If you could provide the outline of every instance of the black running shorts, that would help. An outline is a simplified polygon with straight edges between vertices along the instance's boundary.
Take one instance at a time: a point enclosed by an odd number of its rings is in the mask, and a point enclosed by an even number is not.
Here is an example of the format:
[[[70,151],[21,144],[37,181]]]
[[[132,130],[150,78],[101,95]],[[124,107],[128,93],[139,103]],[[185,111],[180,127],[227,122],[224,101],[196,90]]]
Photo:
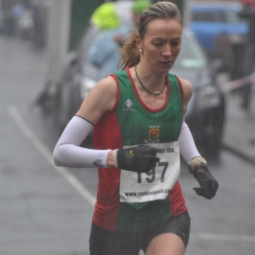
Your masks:
[[[92,223],[90,238],[90,255],[138,255],[140,250],[146,251],[147,248],[150,242],[154,237],[163,233],[173,233],[179,236],[182,240],[186,248],[189,240],[190,228],[190,218],[188,212],[182,214],[170,219],[162,225],[145,232],[136,233],[113,231],[103,229],[97,226]]]

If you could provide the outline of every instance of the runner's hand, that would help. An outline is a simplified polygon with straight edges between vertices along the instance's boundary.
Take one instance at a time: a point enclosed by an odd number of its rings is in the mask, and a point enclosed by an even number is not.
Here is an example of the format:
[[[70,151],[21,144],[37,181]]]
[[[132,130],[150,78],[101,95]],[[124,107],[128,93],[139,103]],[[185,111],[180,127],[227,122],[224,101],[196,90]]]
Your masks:
[[[131,147],[129,148],[116,150],[116,160],[115,160],[117,167],[126,170],[137,172],[148,172],[155,167],[157,162],[159,162],[159,158],[157,156],[156,158],[157,149],[152,147],[146,146],[139,146],[137,147]]]
[[[218,183],[213,177],[209,171],[206,164],[198,164],[194,169],[194,176],[200,185],[201,188],[195,187],[197,188],[193,188],[197,194],[204,197],[208,199],[212,199],[214,197],[219,186]]]

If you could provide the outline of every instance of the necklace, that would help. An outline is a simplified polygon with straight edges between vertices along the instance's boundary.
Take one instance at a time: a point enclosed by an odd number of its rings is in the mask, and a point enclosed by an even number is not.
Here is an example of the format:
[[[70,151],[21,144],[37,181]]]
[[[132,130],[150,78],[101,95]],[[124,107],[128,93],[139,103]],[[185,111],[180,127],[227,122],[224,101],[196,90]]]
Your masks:
[[[160,95],[163,91],[165,87],[165,83],[161,91],[156,92],[154,93],[150,91],[144,86],[139,77],[137,73],[137,70],[135,65],[135,70],[136,76],[139,82],[144,89],[150,94],[155,96]]]

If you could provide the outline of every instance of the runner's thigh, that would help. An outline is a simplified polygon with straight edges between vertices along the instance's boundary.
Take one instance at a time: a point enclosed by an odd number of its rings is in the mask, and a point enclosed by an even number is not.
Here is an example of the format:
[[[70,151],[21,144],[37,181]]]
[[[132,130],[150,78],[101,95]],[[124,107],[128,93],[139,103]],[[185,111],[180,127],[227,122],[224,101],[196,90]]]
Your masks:
[[[157,236],[152,240],[147,249],[145,255],[159,255],[157,254],[164,255],[184,255],[185,251],[185,247],[183,242],[179,236],[175,234],[169,233],[164,233]]]
[[[184,251],[189,241],[190,227],[190,217],[187,211],[184,213],[176,217],[172,218],[167,222],[161,226],[158,227],[151,231],[147,234],[145,242],[143,246],[144,250],[147,250],[146,255],[151,253],[148,253],[151,248],[152,247],[156,248],[155,244],[160,244],[163,240],[163,247],[167,247],[164,243],[164,241],[168,240],[168,244],[169,244],[173,245],[178,243],[177,248],[180,247],[184,247]],[[171,253],[165,253],[168,254],[173,254]],[[174,241],[173,243],[171,242]]]

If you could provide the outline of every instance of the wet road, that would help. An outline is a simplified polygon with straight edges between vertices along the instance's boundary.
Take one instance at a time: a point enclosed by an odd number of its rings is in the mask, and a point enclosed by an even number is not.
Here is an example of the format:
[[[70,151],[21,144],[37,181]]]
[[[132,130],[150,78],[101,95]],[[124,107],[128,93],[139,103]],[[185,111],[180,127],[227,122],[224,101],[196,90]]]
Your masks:
[[[36,53],[28,43],[17,40],[8,40],[0,36],[0,81],[1,87],[0,102],[1,130],[0,137],[1,141],[0,192],[0,254],[20,255],[71,254],[88,254],[88,245],[89,231],[94,202],[96,194],[97,176],[95,169],[68,169],[55,167],[52,161],[52,150],[58,138],[54,129],[52,120],[43,116],[38,109],[33,106],[33,102],[43,86],[44,74],[44,53]],[[223,150],[221,157],[221,161],[217,163],[210,162],[210,170],[219,181],[220,187],[216,197],[210,201],[197,196],[192,189],[197,185],[193,177],[188,174],[184,164],[180,180],[192,220],[192,228],[190,241],[186,255],[209,255],[254,255],[255,247],[255,223],[254,219],[255,203],[254,195],[255,170],[253,165]]]
[[[1,146],[0,187],[0,254],[5,255],[63,254],[88,254],[88,238],[90,223],[86,218],[92,215],[92,206],[88,203],[84,199],[66,180],[63,175],[56,171],[52,164],[51,153],[48,146],[52,140],[51,131],[44,127],[35,117],[40,115],[32,108],[32,102],[43,86],[43,55],[33,52],[30,45],[26,42],[10,40],[0,37],[0,82],[1,86],[0,103],[1,130],[0,135]],[[40,140],[41,131],[45,132],[47,139]]]

